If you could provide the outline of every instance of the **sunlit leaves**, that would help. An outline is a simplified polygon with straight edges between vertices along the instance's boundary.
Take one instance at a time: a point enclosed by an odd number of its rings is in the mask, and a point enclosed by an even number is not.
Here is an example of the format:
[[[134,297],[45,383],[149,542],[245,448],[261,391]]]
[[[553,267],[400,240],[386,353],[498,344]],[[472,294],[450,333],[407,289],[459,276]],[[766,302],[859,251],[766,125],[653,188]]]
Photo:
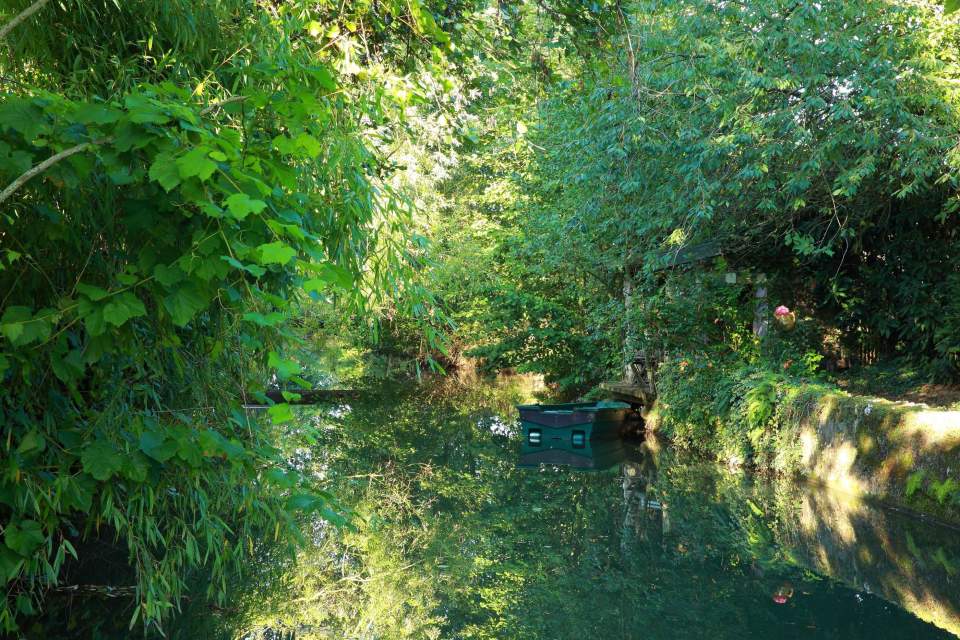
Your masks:
[[[295,417],[289,404],[285,403],[280,403],[269,407],[268,414],[271,420],[275,424],[279,424],[292,421]]]
[[[313,291],[322,291],[328,287],[333,286],[343,290],[348,290],[354,286],[354,276],[350,271],[338,265],[327,262],[322,263],[306,263],[302,265],[304,269],[315,276],[307,279],[304,283],[304,287],[308,292]]]
[[[209,179],[218,166],[209,158],[210,150],[204,147],[199,147],[191,150],[175,161],[180,179],[183,179],[195,176],[201,180],[205,180]]]
[[[297,255],[297,251],[286,243],[279,241],[268,243],[263,244],[258,247],[259,257],[259,262],[264,265],[277,264],[283,265],[290,262],[293,257]]]
[[[231,215],[237,219],[242,220],[248,215],[252,213],[259,213],[266,208],[266,204],[263,200],[251,199],[246,193],[235,193],[228,197],[225,202],[227,208]]]
[[[277,326],[286,320],[285,316],[278,312],[271,312],[267,314],[262,314],[258,312],[248,312],[243,315],[243,319],[261,326],[268,327]]]
[[[266,269],[258,265],[252,264],[244,264],[232,257],[228,256],[221,256],[221,259],[237,269],[245,271],[256,277],[261,277],[266,273]]]
[[[40,513],[46,543],[108,525],[119,547],[139,558],[164,549],[163,565],[146,572],[130,567],[139,598],[130,604],[139,622],[157,623],[183,598],[186,577],[205,570],[212,585],[227,585],[227,571],[251,551],[252,532],[276,531],[281,543],[295,534],[295,514],[284,512],[287,490],[270,483],[251,491],[262,470],[285,465],[284,437],[297,417],[286,402],[260,413],[240,411],[242,400],[274,376],[288,385],[308,385],[283,342],[293,335],[290,324],[307,292],[335,290],[344,315],[380,308],[415,272],[403,250],[410,213],[391,181],[392,166],[382,157],[382,143],[403,125],[392,85],[415,85],[406,53],[402,68],[378,64],[369,76],[358,72],[370,60],[342,58],[371,21],[310,15],[323,29],[288,20],[237,20],[234,14],[191,2],[161,16],[121,3],[110,7],[110,30],[85,33],[73,20],[75,14],[58,12],[56,29],[72,33],[70,61],[50,57],[45,38],[29,38],[0,105],[0,171],[8,181],[59,150],[94,142],[20,186],[1,215],[13,248],[0,250],[0,275],[9,299],[0,311],[0,374],[11,398],[0,413],[18,416],[8,444],[25,497],[14,502],[14,520],[28,522],[27,507]],[[46,593],[70,547],[52,543],[34,547],[17,538],[15,544],[31,553],[28,563],[6,545],[0,546],[0,575],[21,574],[13,590],[30,610],[30,593]],[[420,3],[411,9],[401,3],[392,27],[375,22],[388,38],[418,32],[429,37],[437,23]],[[349,25],[342,48],[330,45],[331,29]],[[289,484],[309,492],[312,480],[290,471]],[[158,32],[177,24],[177,37],[138,33],[146,25]],[[105,9],[92,6],[84,15],[93,25]],[[428,50],[425,36],[411,41],[418,54]],[[398,40],[387,45],[400,53],[412,43]],[[0,602],[0,621],[10,611]],[[178,41],[175,54],[163,47]]]
[[[286,359],[282,357],[274,351],[270,351],[268,355],[268,366],[275,369],[279,378],[285,380],[300,372],[300,366],[295,360]]]

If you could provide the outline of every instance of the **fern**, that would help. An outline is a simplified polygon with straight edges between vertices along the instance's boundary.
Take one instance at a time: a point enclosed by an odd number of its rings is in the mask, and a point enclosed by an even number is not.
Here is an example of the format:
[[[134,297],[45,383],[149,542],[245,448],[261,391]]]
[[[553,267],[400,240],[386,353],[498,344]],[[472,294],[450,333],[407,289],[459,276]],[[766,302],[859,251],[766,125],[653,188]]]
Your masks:
[[[930,488],[938,504],[944,504],[949,496],[955,492],[960,486],[953,478],[948,478],[942,482],[932,482]]]
[[[921,486],[926,474],[924,471],[917,471],[908,476],[906,484],[906,496],[911,497]]]

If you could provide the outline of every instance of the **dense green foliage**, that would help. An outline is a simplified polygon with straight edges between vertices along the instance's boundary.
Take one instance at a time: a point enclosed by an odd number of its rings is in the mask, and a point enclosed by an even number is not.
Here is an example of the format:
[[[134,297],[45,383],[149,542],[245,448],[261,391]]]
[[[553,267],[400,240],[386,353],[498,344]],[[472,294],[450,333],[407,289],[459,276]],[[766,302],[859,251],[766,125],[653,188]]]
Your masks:
[[[0,580],[7,585],[0,609],[0,627],[10,631],[64,575],[83,584],[96,574],[97,549],[106,546],[136,595],[129,623],[157,624],[178,606],[193,582],[222,602],[230,577],[269,539],[286,546],[300,538],[300,526],[316,517],[340,519],[314,478],[304,475],[290,462],[290,452],[313,439],[309,429],[290,427],[291,406],[278,403],[259,416],[239,408],[269,385],[311,386],[299,376],[293,321],[305,303],[346,316],[376,310],[388,297],[396,307],[415,306],[426,321],[432,305],[413,280],[417,257],[409,252],[410,203],[388,181],[394,170],[384,156],[385,138],[404,134],[402,115],[417,87],[398,51],[412,37],[428,62],[431,38],[446,39],[420,3],[396,2],[374,14],[367,5],[344,14],[333,2],[264,7],[252,1],[140,3],[85,2],[51,3],[11,32],[3,46],[0,113],[0,180],[4,185],[0,230],[2,424]]]
[[[589,367],[612,368],[627,335],[627,347],[688,354],[706,350],[720,358],[735,352],[747,363],[763,354],[747,330],[754,311],[752,290],[759,274],[766,274],[771,308],[783,303],[809,322],[808,347],[836,362],[901,356],[924,367],[929,376],[948,380],[958,375],[953,307],[957,280],[954,147],[958,128],[955,85],[956,14],[946,17],[935,4],[878,2],[799,5],[774,1],[744,4],[633,2],[622,14],[610,6],[595,18],[608,26],[589,57],[562,38],[552,38],[546,71],[528,64],[494,103],[483,154],[451,179],[457,219],[473,236],[451,268],[477,260],[483,273],[470,300],[460,304],[466,341],[489,345],[480,352],[496,364],[532,366],[571,387],[599,377]],[[662,270],[671,254],[706,241],[716,243],[725,259]],[[632,286],[632,302],[625,304],[624,283]],[[736,285],[726,285],[726,273],[737,273]],[[536,24],[527,35],[536,43]]]
[[[0,2],[0,363],[0,580],[6,585],[0,627],[11,631],[64,583],[97,583],[97,558],[108,557],[134,596],[127,623],[157,629],[173,610],[220,602],[250,558],[277,568],[297,541],[320,552],[309,561],[323,574],[341,545],[373,544],[355,531],[330,529],[349,519],[301,456],[321,435],[294,418],[292,391],[327,379],[315,352],[324,343],[375,349],[387,372],[462,364],[473,357],[489,368],[538,372],[563,393],[582,392],[619,373],[638,350],[662,361],[662,419],[678,441],[743,461],[770,449],[777,395],[791,379],[810,380],[851,364],[900,360],[929,380],[960,379],[960,258],[957,254],[960,15],[930,0],[811,3],[686,1],[470,0],[297,1],[207,0],[80,1]],[[428,616],[441,595],[403,603],[402,590],[421,592],[422,580],[361,587],[378,622],[404,606]],[[343,495],[363,515],[405,490],[387,482]],[[367,551],[378,574],[396,569],[387,534]],[[708,258],[675,265],[678,255],[708,244]],[[326,599],[316,624],[342,617]],[[287,403],[267,402],[266,389],[285,389]],[[396,518],[418,517],[418,509],[399,504]],[[252,401],[271,405],[263,413],[241,409]],[[789,319],[773,320],[777,305],[787,305]],[[38,10],[20,23],[15,16],[28,5]],[[416,634],[398,626],[385,635]]]

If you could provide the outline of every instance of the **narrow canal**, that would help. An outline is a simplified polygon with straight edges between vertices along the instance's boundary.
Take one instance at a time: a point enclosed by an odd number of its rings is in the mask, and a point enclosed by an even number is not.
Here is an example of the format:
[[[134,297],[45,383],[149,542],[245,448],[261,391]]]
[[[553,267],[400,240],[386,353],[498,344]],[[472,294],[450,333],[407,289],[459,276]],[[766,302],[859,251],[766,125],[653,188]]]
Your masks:
[[[244,628],[231,628],[217,612],[189,612],[169,631],[173,637],[242,637],[351,638],[514,639],[703,638],[948,638],[960,636],[960,533],[783,478],[755,477],[680,453],[652,438],[628,447],[627,458],[602,471],[580,472],[561,467],[517,468],[518,430],[513,403],[524,399],[517,383],[505,382],[381,389],[358,401],[305,414],[302,419],[319,433],[316,448],[297,452],[297,464],[312,466],[358,522],[354,529],[317,528],[312,549],[293,559],[279,557],[238,587],[231,607],[245,613]]]

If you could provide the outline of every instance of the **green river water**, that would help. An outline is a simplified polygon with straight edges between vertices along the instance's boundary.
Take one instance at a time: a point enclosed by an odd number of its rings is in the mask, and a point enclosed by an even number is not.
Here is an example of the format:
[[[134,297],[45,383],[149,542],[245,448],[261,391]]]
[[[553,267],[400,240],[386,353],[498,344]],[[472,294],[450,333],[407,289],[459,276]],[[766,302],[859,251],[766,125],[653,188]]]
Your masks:
[[[580,472],[558,467],[517,468],[518,430],[513,404],[526,398],[522,383],[509,381],[380,386],[352,404],[304,411],[302,420],[320,431],[316,448],[292,453],[296,464],[312,467],[359,522],[354,531],[319,526],[312,533],[314,544],[295,559],[278,555],[237,585],[228,609],[190,609],[167,630],[170,637],[237,638],[617,639],[730,638],[949,638],[960,636],[960,533],[788,479],[752,476],[675,451],[653,439],[631,445],[627,459],[604,471]],[[126,621],[122,603],[76,599],[50,603],[50,612],[68,612],[73,631],[48,623],[36,637],[72,637],[95,626],[101,637],[112,637],[111,619]]]

